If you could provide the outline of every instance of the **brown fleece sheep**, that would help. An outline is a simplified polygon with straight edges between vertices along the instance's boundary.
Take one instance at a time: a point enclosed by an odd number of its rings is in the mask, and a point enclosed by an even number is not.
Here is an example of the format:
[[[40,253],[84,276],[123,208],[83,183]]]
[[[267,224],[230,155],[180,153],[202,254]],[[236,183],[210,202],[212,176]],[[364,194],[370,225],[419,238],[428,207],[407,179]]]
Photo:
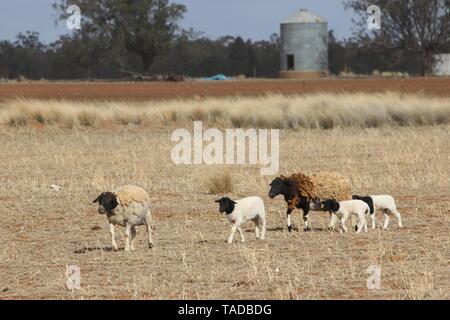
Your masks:
[[[320,173],[311,174],[310,178],[314,186],[315,193],[318,198],[323,200],[332,199],[339,201],[352,200],[352,190],[350,182],[344,176],[339,173],[335,172],[320,172]]]
[[[327,199],[334,199],[338,201],[351,200],[352,196],[351,186],[348,180],[343,176],[336,172],[320,172],[308,176],[302,173],[295,173],[288,177],[281,176],[272,181],[269,197],[273,198],[278,195],[282,194],[288,206],[287,212],[288,230],[291,231],[290,214],[296,208],[303,210],[303,217],[305,224],[305,231],[309,230],[308,225],[308,216],[309,210],[321,211],[320,202]]]

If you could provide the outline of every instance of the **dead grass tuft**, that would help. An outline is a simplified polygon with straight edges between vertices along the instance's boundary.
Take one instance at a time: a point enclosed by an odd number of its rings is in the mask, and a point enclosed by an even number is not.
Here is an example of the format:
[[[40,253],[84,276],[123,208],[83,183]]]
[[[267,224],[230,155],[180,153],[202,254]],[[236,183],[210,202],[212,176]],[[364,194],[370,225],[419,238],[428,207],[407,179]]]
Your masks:
[[[232,193],[235,189],[235,184],[233,180],[232,176],[229,170],[216,170],[218,171],[213,171],[207,174],[203,179],[203,183],[206,189],[209,194],[223,194]]]

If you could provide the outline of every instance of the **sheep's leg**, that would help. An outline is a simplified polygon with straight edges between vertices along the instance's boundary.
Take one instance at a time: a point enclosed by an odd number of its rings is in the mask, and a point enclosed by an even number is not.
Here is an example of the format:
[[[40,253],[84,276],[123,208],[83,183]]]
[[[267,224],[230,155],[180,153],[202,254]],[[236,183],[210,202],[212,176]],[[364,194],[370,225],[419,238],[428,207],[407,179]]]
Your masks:
[[[383,229],[387,229],[389,224],[389,220],[390,218],[387,211],[386,210],[382,211],[384,212],[384,217],[385,217]]]
[[[370,215],[371,221],[371,225],[372,229],[375,229],[376,227],[376,220],[375,213],[374,213]]]
[[[154,247],[154,243],[152,239],[152,223],[151,214],[149,210],[148,210],[146,215],[145,218],[145,222],[147,230],[148,244],[149,248],[150,248]]]
[[[352,229],[356,232],[358,231],[358,222],[355,216],[351,215],[350,220],[350,225]]]
[[[304,203],[306,204],[302,206],[303,213],[304,227],[304,231],[310,231],[308,218],[309,208],[309,203]]]
[[[244,243],[245,241],[242,229],[239,227],[237,228],[239,229],[237,229],[239,233],[241,238],[241,242]]]
[[[331,217],[329,227],[327,227],[331,230],[334,230],[336,223],[338,219],[338,217],[334,214],[331,212],[330,213]]]
[[[260,239],[263,240],[265,239],[266,227],[266,219],[261,217],[260,216],[260,221],[261,235]]]
[[[112,241],[112,246],[114,251],[117,251],[118,249],[117,242],[116,244],[115,237],[115,228],[114,224],[110,223],[109,225],[109,229]]]
[[[348,230],[346,226],[346,223],[347,217],[345,216],[341,218],[341,230],[345,232],[345,233],[349,231]]]
[[[289,232],[292,232],[291,219],[291,214],[293,210],[292,208],[288,208],[287,213],[287,227]]]
[[[260,225],[260,221],[259,217],[256,217],[253,221],[255,225],[255,231],[256,239],[259,239],[260,237],[260,228],[259,230]]]
[[[356,233],[358,233],[358,235],[361,231],[363,227],[363,225],[362,218],[360,217],[358,217],[358,220],[356,226]]]
[[[234,235],[238,227],[237,225],[233,225],[231,229],[231,232],[227,242],[230,244],[234,242],[233,241]]]
[[[131,229],[132,225],[127,223],[125,227],[125,249],[123,249],[127,252],[130,251],[130,243]]]
[[[260,231],[258,226],[255,226],[255,233],[256,239],[260,239]]]
[[[358,223],[356,227],[357,227],[356,233],[358,234],[361,233],[363,226],[363,224],[362,223]]]
[[[132,226],[131,229],[131,234],[130,247],[131,251],[134,251],[135,249],[135,244],[136,230],[134,226]]]
[[[396,216],[399,228],[403,228],[403,226],[401,216],[399,212],[395,209],[394,211],[393,209],[393,214]]]
[[[365,218],[365,214],[362,214],[358,216],[357,233],[361,233],[361,232],[364,227],[366,233],[367,231],[367,223]]]
[[[304,224],[304,231],[306,232],[312,230],[309,227],[308,213],[305,214],[305,212],[303,216]]]

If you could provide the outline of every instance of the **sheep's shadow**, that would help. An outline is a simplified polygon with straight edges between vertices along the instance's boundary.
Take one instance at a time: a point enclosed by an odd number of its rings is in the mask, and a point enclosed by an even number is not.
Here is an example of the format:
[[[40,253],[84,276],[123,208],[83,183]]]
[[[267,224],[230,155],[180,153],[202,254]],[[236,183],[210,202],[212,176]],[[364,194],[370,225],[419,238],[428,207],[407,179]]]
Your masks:
[[[272,232],[280,232],[287,231],[287,228],[283,227],[276,227],[272,228],[267,228],[267,231]],[[298,228],[294,226],[293,225],[293,230],[296,231],[298,231]]]
[[[102,251],[105,252],[114,252],[114,251],[112,247],[85,247],[80,249],[74,250],[75,255],[76,254],[84,254],[88,252]],[[124,251],[124,249],[122,248],[120,248],[116,251]]]
[[[287,232],[287,228],[285,227],[275,227],[273,228],[267,228],[267,231],[272,232]],[[306,232],[318,232],[331,231],[326,228],[321,227],[317,227],[315,228],[311,228]],[[292,226],[292,231],[295,232],[305,232],[302,228],[301,230],[296,226]]]
[[[285,227],[275,227],[271,228],[267,228],[266,231],[269,232],[282,232],[287,231],[287,228]],[[242,230],[246,233],[253,233],[256,231],[253,229],[244,229],[246,230]],[[294,226],[292,228],[293,231],[299,231],[298,227]]]

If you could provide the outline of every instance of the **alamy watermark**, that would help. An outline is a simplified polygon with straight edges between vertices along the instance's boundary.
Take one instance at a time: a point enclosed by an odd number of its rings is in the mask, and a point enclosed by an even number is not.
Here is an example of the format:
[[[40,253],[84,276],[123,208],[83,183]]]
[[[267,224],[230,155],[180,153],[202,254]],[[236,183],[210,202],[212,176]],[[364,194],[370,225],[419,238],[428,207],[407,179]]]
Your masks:
[[[367,8],[367,12],[369,15],[367,19],[367,28],[370,30],[380,30],[381,28],[381,10],[379,6],[375,5],[372,5]]]
[[[218,129],[212,128],[203,131],[203,123],[195,120],[193,133],[185,129],[177,129],[172,132],[171,139],[172,142],[179,142],[172,148],[171,157],[174,164],[181,165],[203,164],[210,165],[231,165],[236,164],[240,165],[249,164],[262,166],[260,170],[261,175],[273,175],[278,173],[279,167],[279,129],[246,129],[226,129],[224,132]],[[270,144],[269,142],[269,130],[270,132]],[[270,154],[268,151],[270,145]]]
[[[79,290],[81,287],[81,271],[79,266],[75,265],[68,265],[66,269],[66,275],[67,279],[66,283],[67,289],[72,290]]]
[[[370,274],[369,278],[367,280],[367,288],[370,290],[381,290],[381,267],[380,267],[376,265],[371,265],[371,266],[367,268],[366,273]]]
[[[81,9],[76,5],[71,5],[67,8],[66,13],[70,15],[67,19],[66,21],[66,25],[69,30],[80,30],[81,28]]]

